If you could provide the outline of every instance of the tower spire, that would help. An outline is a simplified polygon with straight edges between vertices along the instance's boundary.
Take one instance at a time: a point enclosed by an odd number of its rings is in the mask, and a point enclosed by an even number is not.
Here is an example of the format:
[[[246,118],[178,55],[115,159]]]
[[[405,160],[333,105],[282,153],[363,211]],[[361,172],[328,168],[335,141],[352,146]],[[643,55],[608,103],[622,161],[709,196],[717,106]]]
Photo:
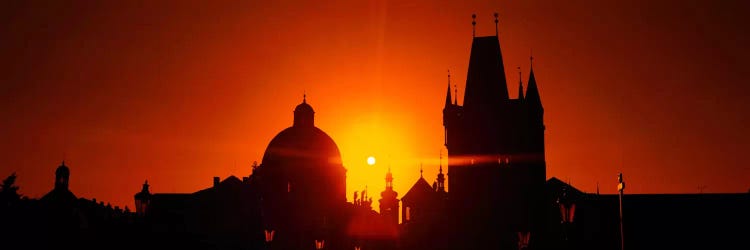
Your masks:
[[[440,157],[439,172],[437,176],[437,180],[436,183],[437,184],[436,191],[441,192],[445,192],[445,188],[444,183],[445,183],[445,179],[444,175],[442,171],[442,148],[440,151]]]
[[[537,108],[541,108],[542,106],[540,97],[533,69],[533,59],[534,59],[533,55],[531,56],[530,57],[530,61],[531,67],[529,77],[527,84],[526,96],[525,97],[526,101]]]
[[[451,105],[452,99],[451,93],[450,90],[450,78],[451,78],[450,74],[450,70],[448,70],[448,80],[447,91],[445,103],[445,107],[449,107]]]
[[[499,36],[498,25],[499,25],[499,21],[498,19],[499,15],[496,11],[494,14],[495,20],[494,19],[496,31],[496,36]]]
[[[439,155],[439,172],[442,173],[442,150],[441,148]]]
[[[475,33],[476,29],[475,30],[476,24],[476,14],[472,14],[472,37],[475,37]]]
[[[385,177],[386,183],[386,189],[392,189],[392,185],[393,179],[391,171],[391,168],[389,164],[388,168],[388,172],[386,174],[386,179]]]

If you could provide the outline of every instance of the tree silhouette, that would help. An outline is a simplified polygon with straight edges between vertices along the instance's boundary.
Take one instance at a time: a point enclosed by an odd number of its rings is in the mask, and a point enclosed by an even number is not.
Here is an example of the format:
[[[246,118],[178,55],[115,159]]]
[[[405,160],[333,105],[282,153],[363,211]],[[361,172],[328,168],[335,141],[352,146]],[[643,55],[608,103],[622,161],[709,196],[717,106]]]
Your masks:
[[[0,200],[4,204],[8,204],[15,201],[20,200],[20,195],[16,191],[20,188],[14,184],[17,177],[15,172],[3,180],[2,185],[0,191]]]

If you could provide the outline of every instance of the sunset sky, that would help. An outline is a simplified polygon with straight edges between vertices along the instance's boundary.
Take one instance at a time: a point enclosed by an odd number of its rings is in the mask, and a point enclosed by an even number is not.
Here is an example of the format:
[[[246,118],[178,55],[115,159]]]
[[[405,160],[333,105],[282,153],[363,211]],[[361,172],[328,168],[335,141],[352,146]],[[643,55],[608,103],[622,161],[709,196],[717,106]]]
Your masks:
[[[750,91],[750,19],[745,1],[592,1],[339,1],[332,2],[252,1],[78,1],[2,2],[0,6],[0,173],[2,179],[16,171],[21,194],[37,199],[53,188],[55,169],[64,158],[71,171],[70,189],[78,196],[133,208],[133,196],[147,178],[154,192],[192,192],[211,186],[213,177],[248,176],[253,161],[260,162],[267,144],[278,132],[292,125],[292,112],[304,94],[316,112],[316,125],[337,141],[347,172],[347,194],[368,187],[375,201],[384,187],[384,175],[389,164],[395,175],[394,187],[401,197],[419,177],[420,163],[429,184],[435,179],[443,142],[442,113],[448,69],[462,98],[471,44],[471,13],[477,13],[477,36],[495,35],[492,12],[500,13],[500,40],[511,97],[516,98],[518,75],[516,67],[521,66],[526,83],[532,49],[535,73],[545,110],[547,177],[556,177],[588,192],[615,193],[618,172],[623,172],[629,193],[749,192],[750,168],[745,157],[750,149],[748,98]],[[368,155],[377,158],[375,166],[367,166]]]

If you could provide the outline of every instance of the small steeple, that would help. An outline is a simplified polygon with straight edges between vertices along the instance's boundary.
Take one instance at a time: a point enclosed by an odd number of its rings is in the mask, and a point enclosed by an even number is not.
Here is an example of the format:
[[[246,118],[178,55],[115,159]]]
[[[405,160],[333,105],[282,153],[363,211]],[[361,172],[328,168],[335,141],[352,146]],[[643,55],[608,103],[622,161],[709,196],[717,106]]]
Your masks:
[[[446,108],[450,106],[452,101],[452,98],[450,90],[450,81],[451,75],[450,77],[450,72],[448,69],[448,79],[447,92],[445,102],[445,106]]]
[[[66,166],[64,160],[63,160],[60,166],[56,169],[55,174],[55,189],[64,190],[68,190],[69,184],[70,169]]]
[[[523,89],[522,78],[522,73],[520,65],[518,68],[519,78],[519,82],[518,99],[522,101],[523,101],[524,97]]]
[[[531,56],[530,58],[531,64],[531,66],[529,78],[527,85],[526,95],[525,98],[527,102],[534,106],[538,108],[542,107],[541,101],[533,69],[533,56]]]
[[[141,192],[147,193],[151,192],[149,190],[149,185],[147,180],[145,180],[144,184],[142,186],[142,190]]]
[[[445,192],[445,185],[444,187],[445,178],[442,169],[442,149],[440,152],[440,157],[439,172],[437,176],[437,183],[436,181],[437,186],[436,191],[441,192]]]
[[[472,14],[472,37],[475,37],[476,25],[476,14]]]
[[[497,36],[499,36],[498,25],[499,27],[499,21],[498,19],[499,15],[496,11],[494,14],[495,21],[496,35]]]

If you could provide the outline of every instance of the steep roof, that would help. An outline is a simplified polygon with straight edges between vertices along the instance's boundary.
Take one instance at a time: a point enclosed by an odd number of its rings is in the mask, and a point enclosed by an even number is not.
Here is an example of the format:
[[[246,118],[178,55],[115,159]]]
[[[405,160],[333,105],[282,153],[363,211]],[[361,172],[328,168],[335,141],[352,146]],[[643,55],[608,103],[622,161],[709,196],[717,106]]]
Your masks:
[[[402,198],[402,200],[417,200],[422,199],[429,198],[436,195],[436,193],[431,186],[424,178],[420,177],[417,181]]]
[[[530,71],[529,79],[527,85],[526,97],[525,98],[527,103],[531,104],[540,108],[542,107],[541,100],[538,88],[533,70],[533,66]]]
[[[498,106],[502,101],[510,99],[509,98],[501,51],[498,36],[489,36],[485,37],[476,37],[473,39],[466,83],[466,87],[464,101],[464,106],[469,109],[480,108],[483,106]]]

